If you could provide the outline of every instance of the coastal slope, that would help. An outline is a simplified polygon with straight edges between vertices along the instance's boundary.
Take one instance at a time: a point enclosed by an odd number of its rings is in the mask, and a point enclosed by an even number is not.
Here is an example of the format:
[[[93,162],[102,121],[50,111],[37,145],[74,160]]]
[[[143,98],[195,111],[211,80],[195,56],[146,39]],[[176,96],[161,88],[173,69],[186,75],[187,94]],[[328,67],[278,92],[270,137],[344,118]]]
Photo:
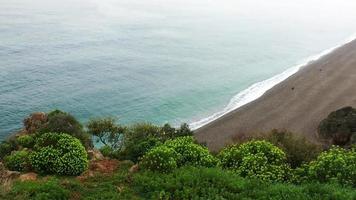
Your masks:
[[[310,63],[302,68],[295,74],[265,93],[262,97],[242,107],[235,110],[212,122],[196,130],[195,135],[198,141],[206,144],[211,150],[216,151],[228,144],[232,144],[233,138],[238,138],[247,135],[256,133],[267,132],[273,129],[285,129],[300,134],[313,141],[317,141],[317,128],[321,120],[325,118],[331,112],[345,106],[356,106],[356,41],[354,40],[317,60]]]

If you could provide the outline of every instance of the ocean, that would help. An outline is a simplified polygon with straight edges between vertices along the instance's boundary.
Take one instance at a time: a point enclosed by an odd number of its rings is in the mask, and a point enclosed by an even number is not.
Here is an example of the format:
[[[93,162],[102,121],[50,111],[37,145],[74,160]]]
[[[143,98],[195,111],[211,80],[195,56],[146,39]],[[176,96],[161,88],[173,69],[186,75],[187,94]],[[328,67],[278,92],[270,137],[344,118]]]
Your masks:
[[[117,118],[120,123],[150,122],[156,124],[170,123],[176,125],[187,121],[193,128],[197,128],[240,106],[257,98],[267,90],[297,71],[301,66],[353,38],[356,31],[356,2],[351,0],[218,0],[69,0],[0,0],[0,140],[21,128],[23,119],[32,112],[60,109],[71,113],[85,124],[90,118],[109,116]]]

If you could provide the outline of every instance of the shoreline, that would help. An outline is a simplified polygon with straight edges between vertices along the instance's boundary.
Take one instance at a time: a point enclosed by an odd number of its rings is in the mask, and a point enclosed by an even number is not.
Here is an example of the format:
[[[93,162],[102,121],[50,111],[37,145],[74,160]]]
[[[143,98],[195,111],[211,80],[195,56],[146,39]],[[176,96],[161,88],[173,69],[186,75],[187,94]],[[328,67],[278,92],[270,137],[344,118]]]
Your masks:
[[[230,99],[229,103],[224,107],[224,109],[200,120],[192,122],[189,124],[192,130],[197,130],[213,122],[235,110],[248,104],[256,100],[262,96],[268,91],[277,85],[281,83],[298,72],[304,67],[313,62],[318,60],[327,55],[331,53],[337,49],[355,40],[356,40],[356,34],[352,35],[335,46],[327,49],[317,54],[310,56],[305,59],[299,64],[295,65],[280,73],[272,77],[253,84],[247,88],[238,93]]]
[[[350,95],[353,97],[335,104],[339,106],[326,106],[323,112],[319,109],[319,116],[312,120],[313,125],[305,125],[309,128],[300,128],[304,124],[296,125],[297,123],[293,123],[293,118],[297,118],[301,115],[301,111],[307,107],[308,103],[303,103],[304,106],[299,105],[297,99],[302,102],[306,99],[302,99],[303,92],[290,90],[295,87],[297,90],[299,86],[308,85],[311,89],[307,87],[301,88],[306,94],[311,93],[311,100],[316,99],[320,99],[316,93],[320,93],[320,89],[327,90],[327,85],[331,89],[340,90],[344,90],[342,85],[335,86],[329,85],[332,82],[331,77],[342,75],[333,66],[345,65],[351,73],[344,73],[352,75],[352,72],[356,73],[352,68],[356,68],[356,41],[354,36],[341,44],[326,50],[319,54],[310,58],[305,64],[298,65],[290,69],[297,68],[296,72],[277,82],[254,99],[227,111],[220,112],[218,117],[210,121],[195,129],[195,135],[199,142],[206,143],[211,150],[218,150],[222,147],[232,142],[232,137],[238,137],[238,135],[269,131],[274,128],[291,130],[305,136],[311,140],[316,140],[316,132],[315,127],[317,122],[314,120],[322,120],[321,116],[326,117],[328,113],[348,104],[356,106],[356,94]],[[288,110],[294,109],[294,113],[275,115],[270,120],[266,119],[269,114],[265,117],[263,113],[259,113],[255,110],[269,112],[268,104],[270,108],[279,106],[276,102],[283,106]],[[316,72],[323,72],[323,68],[327,69],[330,76],[320,79],[320,74]],[[345,80],[353,83],[356,88],[356,78],[351,80]],[[298,106],[292,104],[286,107],[288,103],[296,102]],[[313,80],[313,75],[318,77],[318,81]],[[290,97],[290,91],[297,93]],[[287,86],[290,86],[289,92],[285,90]],[[337,101],[336,95],[330,95]],[[349,66],[353,61],[355,61],[355,65]],[[312,106],[308,106],[310,110],[313,110]],[[320,86],[320,81],[325,83]],[[302,79],[304,82],[297,82]],[[235,96],[235,97],[244,92],[244,91]],[[265,81],[273,79],[273,77]]]

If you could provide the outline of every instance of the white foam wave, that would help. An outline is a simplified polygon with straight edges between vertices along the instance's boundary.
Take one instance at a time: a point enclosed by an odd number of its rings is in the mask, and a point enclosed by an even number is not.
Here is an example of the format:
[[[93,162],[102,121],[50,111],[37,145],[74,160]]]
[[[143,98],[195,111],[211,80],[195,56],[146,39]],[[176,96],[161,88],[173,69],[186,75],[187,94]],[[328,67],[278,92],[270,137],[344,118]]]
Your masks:
[[[190,123],[190,127],[193,131],[217,119],[234,110],[255,100],[262,96],[266,92],[275,86],[288,78],[300,70],[304,66],[311,62],[315,61],[326,55],[330,53],[336,49],[356,39],[356,34],[352,35],[352,36],[340,43],[336,46],[326,50],[316,55],[307,58],[300,64],[288,69],[280,74],[266,80],[256,83],[234,96],[223,110],[215,113],[210,116],[195,122]]]

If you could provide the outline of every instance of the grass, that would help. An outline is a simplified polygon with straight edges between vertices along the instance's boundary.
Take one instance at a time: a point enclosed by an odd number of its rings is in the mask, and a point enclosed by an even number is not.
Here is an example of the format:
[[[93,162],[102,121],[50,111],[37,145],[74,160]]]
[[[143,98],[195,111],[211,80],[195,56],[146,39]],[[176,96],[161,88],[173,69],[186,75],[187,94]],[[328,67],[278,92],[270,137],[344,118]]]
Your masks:
[[[112,174],[97,174],[93,177],[81,180],[71,177],[43,177],[36,181],[15,182],[10,192],[1,192],[0,199],[11,199],[18,200],[22,199],[35,200],[47,200],[84,199],[89,200],[132,199],[177,199],[181,200],[188,199],[268,199],[278,200],[287,199],[310,200],[314,199],[319,200],[329,199],[336,200],[352,200],[356,199],[356,190],[352,188],[347,188],[334,184],[328,184],[312,183],[300,185],[296,185],[284,183],[275,183],[261,182],[257,180],[251,180],[242,178],[229,171],[222,170],[218,168],[207,168],[185,167],[176,170],[171,173],[162,174],[157,172],[141,171],[132,175],[128,171],[130,164],[122,165]]]

